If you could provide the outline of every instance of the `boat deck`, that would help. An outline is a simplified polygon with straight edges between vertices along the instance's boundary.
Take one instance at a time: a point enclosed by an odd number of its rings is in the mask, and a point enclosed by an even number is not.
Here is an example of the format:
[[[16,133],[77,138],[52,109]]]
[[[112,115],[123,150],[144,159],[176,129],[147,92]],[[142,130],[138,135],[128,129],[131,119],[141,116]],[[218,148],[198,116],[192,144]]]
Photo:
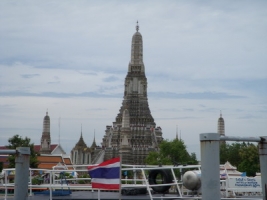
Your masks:
[[[72,194],[68,196],[53,196],[52,199],[55,200],[98,200],[98,192],[96,191],[93,192],[89,191],[74,191],[76,192],[72,192]],[[108,200],[106,199],[113,200],[119,200],[117,199],[126,200],[150,200],[150,196],[148,194],[146,195],[121,195],[121,199],[118,192],[101,192],[100,195],[100,199],[103,200]],[[35,196],[28,197],[28,200],[49,200],[49,195],[33,195]],[[172,194],[166,194],[165,197],[169,197],[171,199],[175,199],[179,196]],[[8,196],[6,200],[14,200],[14,196]],[[161,194],[154,194],[153,197],[158,197],[160,200],[160,197],[163,195]],[[5,196],[3,194],[1,195],[0,196],[0,200],[5,200]]]

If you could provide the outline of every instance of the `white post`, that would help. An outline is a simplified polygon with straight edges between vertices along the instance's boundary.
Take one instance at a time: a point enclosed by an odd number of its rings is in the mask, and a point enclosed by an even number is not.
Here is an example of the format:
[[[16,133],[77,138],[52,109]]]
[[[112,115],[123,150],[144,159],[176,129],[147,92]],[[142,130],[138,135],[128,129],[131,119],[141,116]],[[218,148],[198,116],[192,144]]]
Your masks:
[[[49,182],[50,186],[49,188],[50,190],[49,194],[50,196],[50,200],[52,200],[52,184],[54,184],[54,182],[52,182],[52,174],[54,174],[51,170],[49,173],[50,184]],[[54,177],[53,178],[54,180]]]
[[[27,200],[28,198],[28,188],[29,170],[30,152],[30,148],[28,147],[17,147],[17,152],[18,152],[15,159],[16,167],[15,179],[14,194],[14,200]]]
[[[5,200],[7,200],[7,175],[8,171],[5,171]]]
[[[259,143],[259,152],[260,162],[261,178],[262,188],[263,200],[267,200],[267,136],[263,137],[262,138],[266,141],[260,142]]]
[[[219,200],[221,199],[220,190],[220,172],[219,157],[219,153],[220,137],[218,133],[202,133],[201,135],[200,133],[201,149],[201,181],[202,199],[205,200]]]
[[[29,196],[32,196],[32,169],[30,167],[29,171],[30,169],[30,181],[29,179],[30,183],[30,192]]]
[[[120,181],[119,188],[119,200],[121,200],[121,191],[122,179],[121,181],[122,177],[121,175],[122,173],[122,169],[121,171],[122,167],[122,153],[120,149],[120,167],[119,174],[120,172],[119,177],[119,183]]]

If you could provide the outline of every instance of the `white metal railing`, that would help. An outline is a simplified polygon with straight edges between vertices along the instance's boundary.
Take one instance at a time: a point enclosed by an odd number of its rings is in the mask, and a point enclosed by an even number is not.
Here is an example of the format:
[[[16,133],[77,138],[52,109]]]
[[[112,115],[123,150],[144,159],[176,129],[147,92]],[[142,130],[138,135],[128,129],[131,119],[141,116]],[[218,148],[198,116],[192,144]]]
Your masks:
[[[181,173],[183,169],[196,169],[200,170],[200,165],[195,165],[181,166],[183,165],[175,166],[164,166],[160,167],[151,165],[122,165],[121,171],[133,171],[133,179],[126,178],[120,180],[125,184],[122,184],[122,188],[129,187],[135,188],[146,187],[149,195],[150,199],[163,199],[174,198],[174,196],[171,197],[166,195],[157,196],[153,195],[152,191],[152,187],[171,186],[174,191],[176,191],[175,199],[187,199],[187,198],[191,191],[183,187],[182,179],[178,180],[175,175],[175,170],[179,170]],[[80,180],[91,180],[91,178],[66,178],[67,183],[61,181],[63,180],[56,179],[56,175],[62,172],[67,172],[71,173],[75,171],[79,173],[80,172],[87,172],[87,170],[68,170],[64,169],[60,170],[52,169],[54,170],[38,169],[30,169],[29,178],[29,196],[33,196],[33,189],[44,188],[48,188],[49,190],[50,199],[52,199],[52,194],[55,189],[65,189],[65,190],[69,188],[73,190],[94,190],[90,184],[72,184],[72,182],[76,182],[76,183]],[[173,177],[173,182],[166,184],[155,184],[153,185],[149,184],[148,176],[149,170],[159,169],[170,170]],[[33,175],[32,171],[42,171],[49,175],[49,183],[45,184],[37,185],[32,184]],[[3,185],[5,189],[5,200],[7,199],[7,191],[9,187],[14,187],[14,183],[9,183],[7,178],[8,174],[8,171],[16,171],[13,167],[12,169],[3,169],[5,176],[5,182]],[[231,191],[236,195],[237,190],[232,190],[229,188],[226,180],[221,180],[221,190],[227,193]],[[67,166],[75,169],[75,167],[82,166],[86,168],[91,165],[77,165],[75,166]],[[190,199],[201,199],[201,196],[190,196]],[[247,195],[254,194],[247,191]],[[141,177],[137,178],[137,173]]]

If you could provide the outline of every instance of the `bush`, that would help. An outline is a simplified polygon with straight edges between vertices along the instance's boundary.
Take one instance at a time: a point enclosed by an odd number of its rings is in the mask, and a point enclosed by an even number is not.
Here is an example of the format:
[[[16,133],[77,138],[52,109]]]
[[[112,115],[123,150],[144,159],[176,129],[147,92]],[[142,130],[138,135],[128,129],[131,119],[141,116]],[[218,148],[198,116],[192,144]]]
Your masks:
[[[42,178],[40,177],[34,177],[32,180],[32,185],[40,185],[42,182]]]

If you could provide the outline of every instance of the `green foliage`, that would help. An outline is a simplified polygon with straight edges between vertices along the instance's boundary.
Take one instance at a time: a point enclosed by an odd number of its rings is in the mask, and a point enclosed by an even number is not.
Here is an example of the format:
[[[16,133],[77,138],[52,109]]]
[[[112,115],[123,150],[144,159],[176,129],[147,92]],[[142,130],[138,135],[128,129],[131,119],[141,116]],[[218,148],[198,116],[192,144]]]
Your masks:
[[[243,142],[243,143],[222,144],[221,143],[220,150],[220,163],[223,164],[227,161],[228,161],[234,166],[236,166],[238,171],[245,172],[247,173],[247,176],[255,176],[256,172],[259,172],[260,170],[259,156],[258,151],[258,147],[251,143],[247,143]]]
[[[158,152],[150,152],[146,159],[146,163],[148,164],[155,165],[162,165],[160,164],[168,165],[187,164],[197,164],[198,162],[196,158],[196,154],[195,153],[189,154],[186,149],[186,146],[182,140],[175,139],[171,141],[165,140],[163,140],[160,144],[160,151]]]
[[[246,147],[241,149],[239,153],[239,157],[240,156],[242,161],[241,162],[238,167],[239,170],[242,171],[246,172],[248,176],[255,176],[257,171],[258,173],[260,170],[260,166],[258,150],[257,146],[256,146],[252,144],[248,144]]]
[[[32,185],[39,185],[43,182],[43,178],[39,176],[32,178]]]
[[[196,155],[196,153],[191,153],[190,158],[190,159],[187,163],[187,164],[192,165],[197,165],[198,163]]]
[[[11,149],[16,149],[18,147],[30,147],[31,154],[30,157],[30,167],[33,168],[37,168],[38,166],[37,154],[34,150],[34,144],[32,143],[30,143],[30,138],[26,137],[24,139],[20,136],[18,135],[14,135],[13,137],[8,139],[9,145],[5,146],[8,148]],[[8,168],[14,168],[15,166],[15,155],[10,155],[8,158],[9,164]]]
[[[88,180],[78,180],[79,185],[80,184],[84,184],[89,183],[92,181]],[[85,174],[80,176],[78,177],[80,178],[90,178],[89,174]]]

